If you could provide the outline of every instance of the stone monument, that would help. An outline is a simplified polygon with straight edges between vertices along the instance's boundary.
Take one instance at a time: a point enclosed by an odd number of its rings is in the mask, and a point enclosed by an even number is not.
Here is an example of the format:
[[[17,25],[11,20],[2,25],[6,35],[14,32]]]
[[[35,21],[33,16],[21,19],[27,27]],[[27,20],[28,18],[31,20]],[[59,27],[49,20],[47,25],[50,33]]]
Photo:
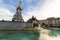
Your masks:
[[[17,10],[16,14],[14,15],[12,21],[18,21],[23,22],[24,21],[22,15],[22,10],[21,5],[22,7],[22,1],[18,3],[18,6],[16,10]]]

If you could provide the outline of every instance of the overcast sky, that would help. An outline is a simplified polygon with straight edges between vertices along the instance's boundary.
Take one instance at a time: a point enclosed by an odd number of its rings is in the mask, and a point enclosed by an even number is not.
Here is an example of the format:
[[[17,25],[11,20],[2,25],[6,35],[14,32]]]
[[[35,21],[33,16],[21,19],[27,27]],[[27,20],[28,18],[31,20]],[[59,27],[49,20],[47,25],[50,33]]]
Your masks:
[[[36,18],[40,20],[45,19],[49,17],[60,17],[60,0],[22,0],[22,10],[23,8],[22,13],[24,21],[25,20],[29,20],[28,19],[32,17],[30,16],[35,16]],[[13,15],[16,13],[16,9],[18,5],[18,2],[21,0],[0,0],[0,20],[4,19],[7,20],[12,20]]]

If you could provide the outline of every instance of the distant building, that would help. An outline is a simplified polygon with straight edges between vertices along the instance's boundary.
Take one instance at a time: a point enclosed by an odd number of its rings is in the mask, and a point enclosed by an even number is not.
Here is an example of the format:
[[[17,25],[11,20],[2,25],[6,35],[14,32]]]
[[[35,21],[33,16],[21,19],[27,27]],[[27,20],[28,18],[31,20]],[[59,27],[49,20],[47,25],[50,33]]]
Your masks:
[[[47,24],[47,20],[39,20],[39,21],[41,28],[43,24]]]
[[[33,17],[26,22],[33,23],[33,27],[39,27],[40,25],[39,21],[35,18],[37,17],[31,16]]]
[[[43,23],[48,26],[60,26],[60,18],[49,17],[51,18],[47,18],[46,20],[39,20],[41,27]]]
[[[60,18],[49,18],[47,19],[48,23],[48,24],[59,25],[60,23]]]
[[[55,18],[53,17],[49,18],[47,18],[47,24],[52,25],[50,24],[55,24]]]

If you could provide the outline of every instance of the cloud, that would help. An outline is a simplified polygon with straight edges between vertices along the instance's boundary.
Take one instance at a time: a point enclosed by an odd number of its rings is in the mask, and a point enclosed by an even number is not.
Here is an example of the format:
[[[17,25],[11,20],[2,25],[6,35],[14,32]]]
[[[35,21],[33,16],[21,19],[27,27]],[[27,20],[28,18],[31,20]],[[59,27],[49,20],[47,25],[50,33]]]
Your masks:
[[[3,0],[0,0],[0,3],[3,3]]]
[[[13,13],[12,13],[7,9],[0,8],[0,20],[4,19],[5,20],[13,20],[11,18],[13,17]]]
[[[26,16],[23,17],[28,18],[25,20],[27,20],[33,15],[37,17],[37,19],[41,20],[44,19],[48,18],[49,17],[60,17],[60,0],[43,0],[43,4],[41,5],[39,4],[41,4],[39,0],[38,4],[36,1],[37,5],[35,6],[31,6],[27,9],[30,10],[25,13],[27,13]],[[31,8],[30,9],[30,7],[31,7]],[[35,7],[36,7],[36,8],[35,9]],[[32,11],[32,9],[33,9],[33,10]]]
[[[35,15],[38,20],[45,19],[49,17],[60,17],[60,0],[28,0],[30,1],[26,0],[23,6],[24,6],[25,9],[21,11],[23,11],[23,17],[25,21],[29,19],[30,17],[31,19],[32,14],[34,17]],[[6,15],[5,17],[7,16],[8,17],[11,19],[12,18],[11,15],[15,13],[16,11],[15,12],[16,8],[13,4],[5,4],[3,0],[0,0],[0,15],[1,13],[0,18],[1,19],[2,19],[4,14]],[[1,10],[4,10],[3,13]],[[27,1],[28,4],[26,4]],[[6,12],[8,11],[9,13]],[[8,14],[10,15],[9,17]],[[24,1],[25,0],[23,0],[23,1]],[[32,3],[32,1],[33,1],[33,2]],[[5,19],[5,18],[4,18],[4,19]]]
[[[25,0],[27,4],[28,3],[31,3],[33,1],[31,0]]]
[[[60,0],[50,0],[46,1],[46,3],[44,5],[43,10],[40,11],[44,11],[42,13],[44,14],[46,18],[49,17],[60,17],[59,15],[60,11],[59,12],[60,8]]]
[[[12,20],[12,18],[15,12],[15,10],[13,10],[17,7],[15,7],[11,4],[7,3],[9,4],[4,3],[4,0],[0,0],[0,20],[4,19],[5,20]]]

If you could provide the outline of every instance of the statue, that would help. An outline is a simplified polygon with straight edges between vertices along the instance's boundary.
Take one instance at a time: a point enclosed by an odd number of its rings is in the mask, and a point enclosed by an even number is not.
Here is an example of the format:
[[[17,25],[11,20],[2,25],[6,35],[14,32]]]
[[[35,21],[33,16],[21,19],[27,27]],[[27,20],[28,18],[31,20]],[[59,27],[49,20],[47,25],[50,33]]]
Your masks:
[[[16,14],[14,15],[12,21],[18,21],[23,22],[24,21],[22,17],[22,10],[21,5],[22,7],[22,2],[21,0],[18,4],[18,6],[16,10],[17,10]]]
[[[20,9],[22,5],[22,1],[21,0],[18,4],[18,6]]]

